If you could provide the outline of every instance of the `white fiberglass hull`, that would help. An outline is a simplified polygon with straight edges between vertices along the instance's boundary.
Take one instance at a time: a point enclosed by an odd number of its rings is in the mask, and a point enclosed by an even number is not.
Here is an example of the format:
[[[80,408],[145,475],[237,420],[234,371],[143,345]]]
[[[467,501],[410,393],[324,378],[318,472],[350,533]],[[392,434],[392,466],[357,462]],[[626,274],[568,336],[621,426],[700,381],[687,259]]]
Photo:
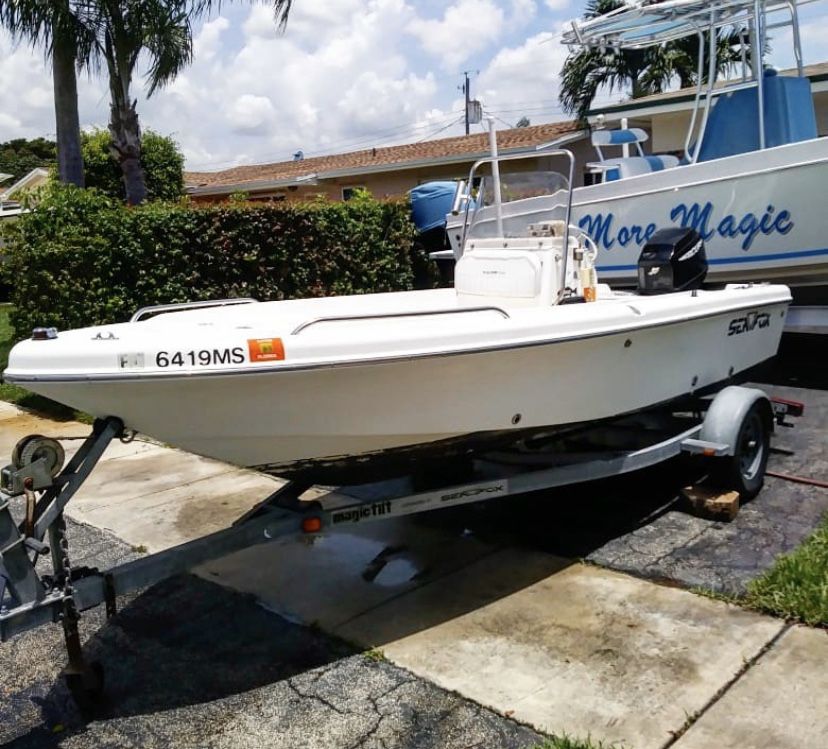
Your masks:
[[[583,229],[598,245],[597,269],[602,279],[612,285],[636,285],[637,259],[647,239],[659,228],[676,226],[696,228],[704,237],[709,264],[708,280],[715,282],[770,281],[796,286],[828,284],[828,216],[824,191],[828,182],[828,138],[821,138],[575,189],[572,201],[572,223]],[[522,236],[528,223],[561,217],[560,196],[542,196],[503,204],[505,235]],[[473,230],[476,237],[495,236],[494,208],[489,207],[479,210]],[[456,253],[462,229],[462,216],[449,221],[448,233]]]
[[[25,341],[13,349],[4,378],[98,417],[119,416],[126,426],[183,449],[237,464],[289,475],[303,469],[380,462],[383,455],[433,443],[602,420],[672,400],[733,377],[776,354],[790,294],[785,286],[755,286],[648,297],[611,295],[592,304],[462,311],[452,289],[262,304],[163,315],[148,321],[60,333],[54,341]],[[280,336],[285,358],[259,361],[249,343]],[[343,320],[343,316],[374,314],[386,309],[391,317]]]

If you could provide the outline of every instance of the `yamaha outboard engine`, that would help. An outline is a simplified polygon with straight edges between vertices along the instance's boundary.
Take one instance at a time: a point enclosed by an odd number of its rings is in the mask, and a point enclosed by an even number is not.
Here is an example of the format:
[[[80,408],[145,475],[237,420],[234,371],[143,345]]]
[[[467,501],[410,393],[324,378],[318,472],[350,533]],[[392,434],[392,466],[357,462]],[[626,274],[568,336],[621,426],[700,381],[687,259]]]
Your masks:
[[[671,227],[656,231],[642,249],[638,262],[638,285],[640,294],[657,294],[701,288],[706,276],[708,267],[703,239],[695,229]]]

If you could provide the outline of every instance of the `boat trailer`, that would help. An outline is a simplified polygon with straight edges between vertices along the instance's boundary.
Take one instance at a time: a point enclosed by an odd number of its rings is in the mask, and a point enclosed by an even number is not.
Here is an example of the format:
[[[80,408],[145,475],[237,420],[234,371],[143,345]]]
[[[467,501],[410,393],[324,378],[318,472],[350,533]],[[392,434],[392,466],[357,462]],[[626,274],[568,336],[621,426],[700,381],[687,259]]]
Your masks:
[[[710,400],[700,400],[682,423],[671,414],[672,434],[635,449],[618,450],[617,446],[581,454],[528,450],[490,455],[474,461],[474,480],[448,484],[426,490],[343,502],[327,509],[323,503],[299,499],[311,483],[288,482],[236,521],[231,527],[183,544],[105,570],[71,565],[64,512],[113,439],[128,441],[132,436],[117,417],[97,420],[85,442],[64,467],[64,452],[59,442],[36,434],[22,439],[15,448],[10,465],[0,471],[0,642],[46,624],[61,622],[69,661],[64,673],[71,693],[81,709],[91,709],[103,690],[103,668],[85,661],[78,626],[81,612],[105,603],[108,619],[117,612],[117,597],[138,590],[208,561],[257,544],[296,534],[315,534],[332,529],[617,476],[649,467],[687,452],[709,459],[723,489],[735,489],[747,499],[761,488],[773,425],[792,426],[785,418],[803,414],[803,404],[768,397],[760,390],[730,385]],[[641,429],[640,423],[621,421],[603,429],[604,433]]]

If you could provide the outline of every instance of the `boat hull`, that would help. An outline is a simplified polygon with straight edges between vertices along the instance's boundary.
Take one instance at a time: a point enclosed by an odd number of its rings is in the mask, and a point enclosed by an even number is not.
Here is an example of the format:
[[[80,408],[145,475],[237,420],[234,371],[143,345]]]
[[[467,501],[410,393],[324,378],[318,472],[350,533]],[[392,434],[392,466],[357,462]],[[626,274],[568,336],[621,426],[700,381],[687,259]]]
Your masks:
[[[316,481],[352,480],[355,473],[362,479],[404,472],[412,460],[442,455],[476,449],[531,432],[605,420],[675,400],[730,379],[773,356],[779,344],[789,297],[746,290],[744,303],[712,314],[703,311],[659,324],[626,325],[620,329],[468,352],[444,353],[285,369],[251,370],[230,375],[219,372],[153,377],[50,380],[45,374],[20,383],[31,390],[99,417],[117,415],[126,426],[175,446],[213,458],[287,477],[312,472]]]
[[[828,179],[828,138],[821,138],[581,188],[573,190],[572,223],[584,230],[599,246],[597,266],[601,279],[615,286],[634,286],[637,282],[637,260],[644,243],[657,229],[669,226],[693,227],[704,237],[710,266],[708,277],[713,282],[769,281],[794,285],[828,285],[828,248],[824,190]],[[505,234],[524,235],[526,224],[560,216],[560,200],[553,196],[542,196],[503,204]],[[475,237],[495,234],[494,210],[489,207],[480,210],[473,229]],[[461,228],[456,219],[448,225],[449,236],[456,254]]]

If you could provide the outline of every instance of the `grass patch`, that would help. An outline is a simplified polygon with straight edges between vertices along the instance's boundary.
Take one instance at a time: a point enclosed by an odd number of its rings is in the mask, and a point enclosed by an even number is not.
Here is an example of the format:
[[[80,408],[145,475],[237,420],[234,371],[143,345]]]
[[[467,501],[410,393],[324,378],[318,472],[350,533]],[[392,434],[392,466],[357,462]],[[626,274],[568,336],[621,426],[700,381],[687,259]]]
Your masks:
[[[815,532],[796,550],[777,559],[773,567],[761,577],[749,584],[746,595],[740,602],[760,611],[815,626],[828,627],[828,515]]]
[[[387,658],[384,653],[381,649],[374,648],[366,651],[362,654],[366,659],[372,662],[386,662]]]
[[[619,744],[610,744],[600,741],[594,741],[588,737],[587,739],[576,739],[565,735],[548,738],[543,743],[535,745],[532,749],[620,749]]]
[[[7,383],[0,383],[0,400],[20,406],[58,420],[69,420],[73,419],[91,423],[90,417],[49,399],[34,394],[18,386]],[[0,304],[0,374],[7,366],[9,352],[16,341],[9,319],[11,304]]]

